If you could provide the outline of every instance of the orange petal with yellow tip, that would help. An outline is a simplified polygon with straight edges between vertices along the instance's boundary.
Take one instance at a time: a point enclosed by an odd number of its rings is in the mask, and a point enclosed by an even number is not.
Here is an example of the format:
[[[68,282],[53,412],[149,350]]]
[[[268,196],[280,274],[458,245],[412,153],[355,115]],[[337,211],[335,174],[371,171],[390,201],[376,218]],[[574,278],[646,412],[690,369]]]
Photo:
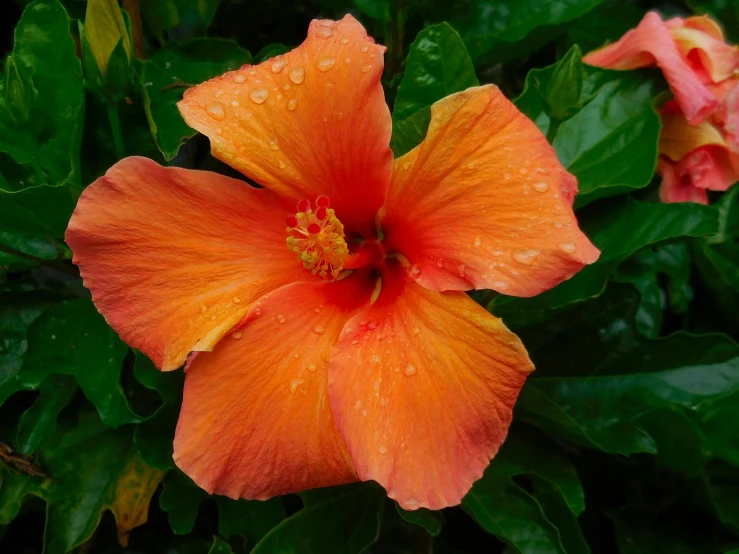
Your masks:
[[[255,66],[246,66],[188,90],[178,106],[187,124],[209,137],[214,155],[262,185],[295,200],[306,199],[313,201],[318,195],[327,195],[338,217],[348,229],[368,236],[374,232],[374,216],[382,204],[391,177],[392,155],[390,148],[391,120],[380,80],[383,70],[384,47],[375,44],[360,24],[348,14],[341,21],[315,20],[311,23],[307,40],[293,51]]]
[[[644,67],[657,66],[661,69],[678,103],[691,124],[696,124],[708,117],[716,107],[717,101],[709,89],[701,81],[700,77],[693,69],[679,49],[669,27],[656,12],[648,12],[637,27],[629,31],[618,41],[588,54],[583,59],[584,63],[608,69],[626,70]]]
[[[662,176],[662,181],[660,185],[659,194],[660,200],[667,203],[690,202],[700,203],[706,205],[708,201],[706,189],[696,187],[693,183],[688,174],[677,163],[665,158],[660,158],[657,167],[657,172]]]
[[[726,147],[726,142],[719,128],[706,121],[696,125],[690,125],[681,111],[673,108],[670,102],[661,112],[662,127],[659,140],[659,152],[677,163],[690,152],[700,147],[711,145]]]
[[[409,275],[424,287],[434,290],[492,289],[515,296],[531,296],[553,287],[597,259],[599,252],[579,229],[571,207],[576,190],[576,179],[562,168],[554,151],[534,124],[516,109],[497,88],[489,85],[470,89],[443,99],[432,106],[432,118],[426,138],[419,146],[396,161],[382,225],[386,235],[386,252],[398,251],[409,260]]]
[[[717,25],[705,16],[688,18],[684,20],[677,18],[667,21],[667,26],[681,53],[699,74],[705,74],[711,83],[717,83],[733,76],[739,64],[739,48],[725,43],[721,32]]]
[[[132,157],[119,162],[83,191],[64,238],[71,248],[85,285],[91,292],[96,307],[125,342],[145,353],[160,369],[170,370],[182,365],[190,351],[210,350],[221,337],[242,320],[252,300],[277,287],[309,276],[285,245],[285,209],[271,192],[254,188],[243,182],[213,173],[160,166],[149,159]]]
[[[436,293],[423,288],[405,277],[385,271],[379,300],[370,308],[358,314],[348,322],[332,355],[329,370],[329,393],[336,423],[345,440],[360,478],[378,481],[404,509],[430,508],[439,509],[458,504],[484,470],[506,437],[514,403],[526,377],[534,369],[520,340],[498,320],[461,292]]]
[[[174,459],[177,465],[206,491],[236,498],[261,499],[311,488],[338,485],[356,480],[356,474],[344,443],[333,421],[327,391],[329,353],[346,321],[362,306],[368,306],[372,281],[354,275],[335,283],[294,283],[271,293],[255,303],[242,326],[219,343],[212,352],[199,354],[187,369],[183,402],[174,443]]]

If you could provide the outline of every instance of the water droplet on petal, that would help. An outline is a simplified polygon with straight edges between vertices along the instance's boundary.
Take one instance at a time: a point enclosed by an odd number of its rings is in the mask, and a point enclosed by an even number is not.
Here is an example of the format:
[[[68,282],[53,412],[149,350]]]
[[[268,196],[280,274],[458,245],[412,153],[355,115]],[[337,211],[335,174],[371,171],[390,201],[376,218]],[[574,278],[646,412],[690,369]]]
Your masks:
[[[560,249],[567,253],[574,253],[576,250],[576,246],[575,244],[570,242],[565,242],[567,243],[561,243],[558,245]]]
[[[416,373],[416,369],[414,365],[412,364],[408,364],[404,370],[404,374],[408,376],[412,376]]]
[[[237,304],[240,303],[240,297],[236,296],[233,297],[233,302]]]
[[[231,335],[233,339],[238,340],[243,336],[243,332],[239,331],[237,331],[233,333]]]
[[[548,171],[542,168],[538,167],[534,169],[534,171],[542,175],[548,175]]]
[[[286,166],[285,162],[283,160],[279,160],[278,165],[281,169],[284,169]]]
[[[476,236],[473,243],[474,248],[480,248],[482,244],[482,239],[480,236]]]
[[[351,40],[347,37],[342,37],[340,41],[340,44],[345,45],[349,43],[350,41]]]
[[[317,325],[313,328],[313,332],[316,334],[321,335],[325,332],[325,328],[324,327],[320,325]]]
[[[505,281],[494,281],[491,283],[491,287],[496,290],[501,291],[506,290],[509,286],[509,284]]]
[[[225,112],[222,104],[218,103],[214,103],[206,106],[206,112],[213,118],[217,120],[222,120],[225,116]]]
[[[335,59],[331,57],[323,57],[317,61],[317,66],[318,70],[322,72],[326,72],[330,70],[334,67],[335,63]]]
[[[269,95],[269,91],[265,88],[258,88],[250,91],[249,96],[252,101],[257,104],[262,104],[268,99]]]
[[[444,267],[444,262],[442,258],[439,258],[436,263],[437,267],[442,268]]]
[[[277,316],[277,320],[280,324],[284,324],[286,320],[286,319],[285,315],[281,314],[278,314]]]
[[[532,184],[532,187],[538,192],[542,192],[542,193],[547,191],[549,187],[547,183],[542,181],[540,182],[536,182]]]
[[[332,29],[325,27],[323,27],[316,32],[316,37],[323,39],[327,39],[331,37],[333,33]]]
[[[246,80],[246,76],[245,76],[242,74],[237,74],[234,78],[234,82],[239,83],[244,83]]]
[[[201,304],[200,307],[201,312],[204,313],[208,310],[208,309],[207,305],[203,304]]]
[[[275,151],[280,149],[279,144],[276,138],[274,138],[269,141],[269,143],[270,149],[275,150]]]
[[[291,393],[295,393],[295,392],[304,381],[300,378],[296,378],[291,381],[291,382],[289,386],[289,389]]]
[[[529,250],[525,250],[514,252],[512,256],[515,261],[524,265],[531,265],[539,254],[539,250],[531,249]]]
[[[260,315],[262,311],[260,307],[258,305],[254,310],[254,314],[258,316]]]
[[[521,167],[520,169],[519,167],[519,171],[522,175],[526,175],[528,173],[528,169],[523,167]]]
[[[369,47],[367,46],[365,46],[361,48],[361,52],[366,53],[369,49]]]
[[[315,372],[317,369],[317,365],[314,363],[312,363],[307,366],[308,371],[313,372]]]
[[[285,59],[279,59],[275,61],[274,61],[271,66],[271,71],[276,74],[283,70],[287,65],[289,60]]]
[[[511,179],[511,175],[509,173],[505,173],[504,176],[504,177],[506,180],[510,180]]]
[[[413,510],[417,509],[420,505],[418,501],[412,498],[408,500],[407,500],[403,506],[401,506],[405,509],[409,510]]]
[[[373,65],[371,64],[361,65],[361,72],[366,73],[370,71],[373,67]]]
[[[296,109],[298,101],[296,98],[293,98],[288,101],[286,106],[288,111],[293,111]]]
[[[380,446],[378,450],[380,454],[383,454],[387,453],[387,448],[384,446]]]
[[[295,84],[300,84],[304,81],[305,75],[305,71],[303,67],[293,67],[289,73],[289,79]]]
[[[416,279],[420,276],[421,272],[421,268],[416,264],[414,264],[409,271],[408,276],[412,279]]]
[[[350,64],[351,63],[351,59],[350,57],[346,57],[344,60],[345,65],[346,64]]]

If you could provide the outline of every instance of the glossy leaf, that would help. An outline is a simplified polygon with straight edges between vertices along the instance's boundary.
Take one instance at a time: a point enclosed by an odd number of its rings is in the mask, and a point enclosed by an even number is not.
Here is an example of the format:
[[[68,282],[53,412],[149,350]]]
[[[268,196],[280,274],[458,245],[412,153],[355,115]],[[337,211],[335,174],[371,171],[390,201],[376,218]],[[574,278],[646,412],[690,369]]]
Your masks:
[[[446,22],[428,27],[421,31],[411,46],[406,63],[405,75],[399,85],[393,112],[393,133],[391,145],[396,156],[400,156],[414,147],[424,138],[430,119],[430,106],[437,101],[453,93],[461,91],[478,84],[474,68],[464,45],[457,32]]]
[[[185,124],[176,106],[186,89],[251,61],[251,55],[232,41],[221,39],[199,38],[180,46],[175,43],[169,43],[141,66],[141,89],[145,97],[145,107],[151,131],[161,152],[168,161],[174,158],[185,139],[193,136],[197,133]]]
[[[114,427],[127,423],[137,422],[140,418],[131,411],[119,381],[122,363],[128,349],[107,325],[89,300],[75,300],[57,304],[46,311],[28,330],[28,349],[24,357],[22,368],[14,375],[14,390],[32,390],[38,388],[50,375],[73,375],[87,398],[95,405],[105,423]]]
[[[596,199],[644,187],[651,181],[657,161],[657,144],[660,122],[652,104],[661,88],[656,81],[626,72],[607,71],[583,65],[573,49],[555,65],[529,72],[524,91],[515,101],[517,107],[533,120],[554,146],[561,163],[578,178],[579,193],[576,199],[576,206],[582,206]],[[572,83],[556,85],[563,75],[578,75],[576,89],[580,90],[579,96],[562,94],[561,87],[570,88]]]
[[[7,70],[5,79],[0,85],[0,152],[6,152],[19,164],[28,164],[45,184],[52,185],[70,184],[79,186],[79,154],[83,117],[84,93],[80,63],[75,52],[75,45],[69,30],[69,21],[65,10],[57,0],[36,0],[27,6],[16,28],[13,52],[14,77],[9,80]],[[23,102],[23,107],[8,105],[8,92],[16,103]]]
[[[27,495],[38,496],[47,502],[47,517],[44,540],[46,554],[63,554],[87,540],[96,528],[105,510],[110,510],[116,518],[120,543],[125,546],[130,530],[146,521],[149,502],[163,474],[145,465],[131,443],[130,431],[124,430],[115,431],[108,428],[93,414],[83,416],[75,429],[64,428],[59,435],[48,440],[41,449],[44,470],[49,474],[48,478],[12,473],[0,466],[0,523],[7,523],[15,517]]]
[[[406,521],[422,528],[432,536],[439,536],[444,522],[443,514],[437,510],[430,510],[423,508],[417,510],[411,511],[403,509],[396,503],[397,510],[401,517]]]
[[[54,435],[57,427],[57,419],[61,410],[70,402],[77,388],[75,381],[71,376],[61,375],[51,375],[39,387],[40,394],[33,405],[21,416],[17,430],[16,447],[20,453],[27,455],[33,453],[44,442]]]
[[[269,532],[252,550],[252,554],[259,554],[281,552],[291,552],[297,554],[321,554],[327,552],[338,554],[352,554],[361,552],[377,540],[385,496],[383,490],[373,483],[366,483],[308,492],[301,494],[305,504],[304,508],[283,521]]]

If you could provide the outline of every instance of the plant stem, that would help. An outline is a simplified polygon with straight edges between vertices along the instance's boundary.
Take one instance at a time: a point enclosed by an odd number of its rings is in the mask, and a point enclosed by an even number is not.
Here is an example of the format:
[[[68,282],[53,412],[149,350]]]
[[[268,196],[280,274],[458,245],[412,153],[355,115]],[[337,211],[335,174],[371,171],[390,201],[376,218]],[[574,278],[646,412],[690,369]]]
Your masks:
[[[121,159],[125,157],[125,146],[122,134],[118,105],[113,103],[108,103],[107,105],[109,122],[114,142],[115,150],[118,159]]]
[[[73,267],[69,265],[56,263],[54,261],[42,259],[25,253],[4,245],[0,245],[0,252],[6,253],[16,257],[37,263],[63,273],[77,277],[79,276],[78,271]]]

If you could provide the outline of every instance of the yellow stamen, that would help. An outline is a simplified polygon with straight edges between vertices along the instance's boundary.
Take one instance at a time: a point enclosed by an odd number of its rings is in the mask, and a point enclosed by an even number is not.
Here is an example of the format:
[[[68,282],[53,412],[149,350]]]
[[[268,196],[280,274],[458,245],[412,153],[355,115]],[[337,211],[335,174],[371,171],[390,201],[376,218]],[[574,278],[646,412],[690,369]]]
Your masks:
[[[372,305],[376,302],[379,297],[381,291],[382,285],[382,278],[378,276],[376,280],[375,286],[370,299],[370,304]]]
[[[333,280],[339,277],[343,268],[344,259],[349,252],[344,236],[344,228],[333,209],[320,208],[314,212],[310,209],[295,214],[297,225],[287,228],[287,232],[292,234],[286,238],[287,247],[297,254],[298,258],[313,275],[318,275],[324,278]],[[319,212],[323,219],[316,217]]]

